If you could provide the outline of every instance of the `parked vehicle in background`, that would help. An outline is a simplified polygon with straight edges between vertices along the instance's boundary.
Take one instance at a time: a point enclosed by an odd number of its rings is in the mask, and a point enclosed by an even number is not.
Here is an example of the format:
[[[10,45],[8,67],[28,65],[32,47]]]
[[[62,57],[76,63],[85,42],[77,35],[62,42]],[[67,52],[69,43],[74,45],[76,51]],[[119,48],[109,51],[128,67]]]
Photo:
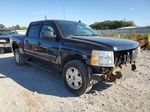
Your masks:
[[[105,37],[100,37],[95,33],[96,32],[84,24],[79,22],[68,21],[62,20],[48,20],[42,21],[32,22],[29,26],[28,30],[25,36],[12,36],[11,40],[11,44],[15,59],[17,65],[24,65],[28,60],[28,62],[32,60],[42,63],[51,64],[51,68],[55,66],[57,71],[61,71],[65,86],[72,92],[78,95],[80,95],[88,91],[92,86],[94,84],[100,80],[102,76],[111,79],[110,77],[116,75],[118,72],[118,68],[120,69],[125,65],[130,64],[132,69],[135,70],[136,68],[135,64],[137,55],[138,53],[139,45],[137,42],[129,40]],[[98,76],[100,78],[94,78]]]
[[[19,33],[17,34],[24,35],[26,34],[26,30],[15,30]]]
[[[2,29],[0,29],[0,54],[4,53],[6,49],[7,51],[9,48],[9,51],[11,47],[10,44],[10,37],[15,34],[19,34],[14,30]]]

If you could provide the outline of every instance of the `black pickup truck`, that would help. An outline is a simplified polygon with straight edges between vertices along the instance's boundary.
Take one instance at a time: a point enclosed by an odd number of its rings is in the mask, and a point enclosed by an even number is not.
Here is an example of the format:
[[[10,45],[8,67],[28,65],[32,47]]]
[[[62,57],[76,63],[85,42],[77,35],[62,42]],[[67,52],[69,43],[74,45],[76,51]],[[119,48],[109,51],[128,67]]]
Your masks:
[[[123,39],[104,37],[98,36],[96,32],[83,23],[64,20],[46,20],[44,21],[39,21],[30,23],[27,32],[25,36],[12,36],[11,40],[11,44],[15,59],[17,65],[24,65],[28,61],[34,60],[35,61],[39,61],[40,63],[44,63],[49,64],[53,68],[54,66],[58,67],[57,71],[61,72],[64,82],[65,86],[72,92],[78,95],[80,95],[88,91],[96,81],[99,78],[93,78],[96,76],[105,76],[105,78],[109,78],[114,75],[118,72],[117,68],[122,68],[123,66],[128,64],[131,65],[131,70],[134,70],[136,68],[135,63],[136,59],[139,49],[139,44],[134,41]]]

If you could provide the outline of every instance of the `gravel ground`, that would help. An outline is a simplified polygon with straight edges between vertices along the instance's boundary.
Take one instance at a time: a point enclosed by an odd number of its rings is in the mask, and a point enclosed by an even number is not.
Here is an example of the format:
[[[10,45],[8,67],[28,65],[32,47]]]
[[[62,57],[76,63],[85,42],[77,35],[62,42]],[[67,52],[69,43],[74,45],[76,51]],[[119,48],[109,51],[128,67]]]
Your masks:
[[[0,54],[0,112],[61,112],[91,112],[150,112],[150,52],[146,51],[139,55],[137,65],[137,70],[132,73],[128,69],[124,69],[123,72],[124,77],[118,80],[114,83],[100,83],[94,86],[91,92],[78,97],[66,90],[60,77],[59,77],[54,73],[49,73],[34,67],[30,65],[26,65],[22,67],[17,66],[14,61],[12,53]]]

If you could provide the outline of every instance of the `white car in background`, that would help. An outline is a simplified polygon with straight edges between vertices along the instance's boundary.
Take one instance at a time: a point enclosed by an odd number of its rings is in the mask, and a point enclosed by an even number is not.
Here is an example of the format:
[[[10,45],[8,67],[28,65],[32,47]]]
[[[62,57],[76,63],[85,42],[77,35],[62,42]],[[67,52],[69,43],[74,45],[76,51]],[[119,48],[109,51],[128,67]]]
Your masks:
[[[18,31],[6,29],[0,29],[0,54],[4,53],[6,49],[7,50],[10,50],[11,49],[10,42],[10,37],[13,35],[19,34],[16,32]]]

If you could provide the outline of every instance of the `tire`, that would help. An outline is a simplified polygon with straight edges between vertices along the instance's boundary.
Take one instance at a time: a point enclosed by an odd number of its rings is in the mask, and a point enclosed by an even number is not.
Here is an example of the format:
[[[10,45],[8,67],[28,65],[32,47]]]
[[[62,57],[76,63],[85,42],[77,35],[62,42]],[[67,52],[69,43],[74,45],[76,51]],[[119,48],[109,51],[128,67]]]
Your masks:
[[[21,66],[25,65],[26,61],[25,57],[20,53],[19,49],[15,49],[14,56],[15,61],[17,65]]]
[[[90,82],[90,78],[89,78],[87,65],[82,62],[78,60],[73,60],[69,62],[64,66],[63,71],[63,77],[64,83],[67,89],[71,91],[73,93],[79,96],[87,92],[91,89],[90,83],[88,82]],[[78,74],[74,76],[75,75],[69,75],[72,74]],[[74,85],[79,85],[77,86]]]
[[[4,52],[4,48],[0,48],[0,54],[3,54]]]

